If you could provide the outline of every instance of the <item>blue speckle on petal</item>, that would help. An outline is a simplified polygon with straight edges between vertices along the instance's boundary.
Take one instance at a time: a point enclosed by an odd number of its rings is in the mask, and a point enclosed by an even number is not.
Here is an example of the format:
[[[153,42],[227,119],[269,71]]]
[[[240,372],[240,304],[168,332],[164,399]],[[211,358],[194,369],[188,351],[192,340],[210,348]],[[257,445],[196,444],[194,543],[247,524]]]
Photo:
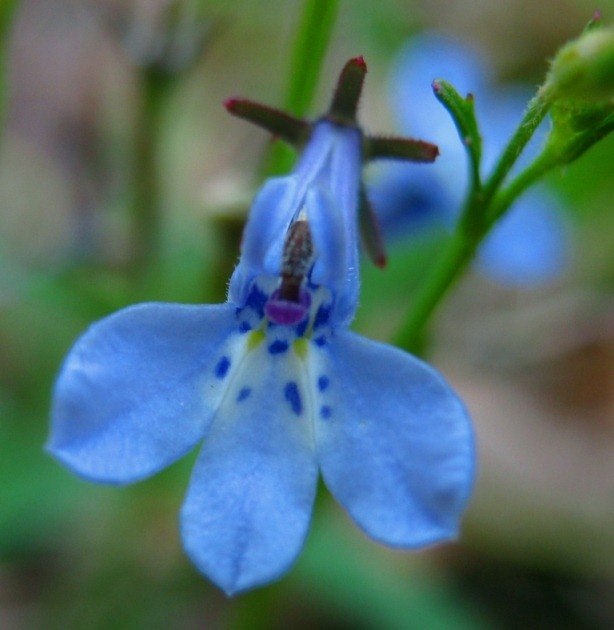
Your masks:
[[[315,317],[313,326],[314,330],[327,323],[330,317],[331,311],[330,305],[321,304],[318,309]]]
[[[225,377],[229,369],[231,364],[229,358],[224,355],[218,362],[215,368],[215,374],[217,378],[221,379]]]
[[[326,345],[326,337],[322,335],[314,339],[315,344],[320,347],[322,347]]]
[[[268,346],[268,352],[273,355],[276,354],[281,354],[287,351],[289,346],[287,341],[282,340],[276,340]]]
[[[251,392],[251,388],[247,387],[243,387],[239,392],[238,396],[237,397],[237,402],[241,402],[248,398],[250,396]]]
[[[295,382],[288,382],[285,386],[284,391],[284,395],[285,399],[289,402],[293,412],[297,415],[301,415],[302,407],[301,399],[298,387]]]
[[[321,407],[320,411],[320,415],[322,419],[326,419],[330,418],[332,414],[332,410],[330,406],[325,405]]]
[[[255,311],[259,317],[264,317],[264,308],[269,296],[256,285],[254,284],[251,289],[247,298],[246,305]]]
[[[330,382],[328,377],[323,375],[318,378],[318,382],[317,383],[319,391],[322,392],[328,388]]]
[[[303,337],[306,331],[309,322],[308,318],[305,318],[301,323],[297,324],[295,328],[295,332],[297,337]]]
[[[253,329],[252,328],[248,321],[243,321],[240,325],[238,330],[242,333],[246,333]]]

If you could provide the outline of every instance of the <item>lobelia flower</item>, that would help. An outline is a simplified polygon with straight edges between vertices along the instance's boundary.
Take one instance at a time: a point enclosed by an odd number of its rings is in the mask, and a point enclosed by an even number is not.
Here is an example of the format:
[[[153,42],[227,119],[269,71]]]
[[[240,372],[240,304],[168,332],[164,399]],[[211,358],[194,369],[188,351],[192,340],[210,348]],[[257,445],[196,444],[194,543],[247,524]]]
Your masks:
[[[519,86],[494,89],[489,70],[474,50],[442,35],[428,33],[414,38],[400,51],[393,69],[390,84],[394,113],[401,131],[418,135],[427,133],[441,149],[441,157],[427,174],[398,163],[382,169],[381,176],[370,189],[370,196],[379,217],[384,234],[416,233],[437,223],[452,227],[457,219],[468,185],[468,172],[465,151],[451,117],[436,99],[431,88],[432,80],[442,78],[454,85],[460,94],[474,93],[477,117],[483,137],[482,167],[485,174],[489,172],[518,124],[531,94]],[[553,280],[565,269],[570,248],[568,231],[560,202],[546,186],[538,185],[525,192],[487,237],[478,252],[476,263],[480,270],[495,280],[507,285],[530,286]],[[530,145],[528,152],[539,143],[539,132]]]
[[[475,476],[472,426],[462,402],[433,368],[396,348],[367,339],[348,330],[357,305],[359,287],[357,221],[364,145],[369,146],[343,100],[357,102],[366,66],[360,58],[347,63],[328,116],[311,125],[246,101],[229,101],[228,108],[272,128],[280,125],[285,136],[306,132],[308,139],[292,175],[267,180],[253,203],[245,229],[240,260],[231,278],[227,303],[219,305],[142,304],[127,308],[93,325],[77,342],[65,360],[55,388],[49,452],[76,473],[95,482],[122,484],[142,480],[175,461],[204,439],[181,512],[180,525],[184,548],[196,567],[230,595],[271,581],[286,571],[299,553],[308,529],[320,470],[326,485],[355,521],[370,537],[394,547],[414,548],[454,538]]]

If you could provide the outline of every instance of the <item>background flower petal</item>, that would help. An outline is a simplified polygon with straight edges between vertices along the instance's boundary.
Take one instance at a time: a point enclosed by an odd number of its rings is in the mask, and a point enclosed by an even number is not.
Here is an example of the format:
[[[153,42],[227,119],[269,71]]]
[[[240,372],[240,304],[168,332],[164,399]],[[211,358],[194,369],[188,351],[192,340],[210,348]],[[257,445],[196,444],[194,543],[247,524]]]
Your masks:
[[[190,486],[181,514],[181,531],[186,552],[199,569],[229,594],[251,588],[275,579],[285,572],[299,553],[308,529],[317,482],[317,469],[314,453],[310,398],[301,365],[291,349],[284,350],[284,340],[267,340],[249,353],[233,378],[195,467]]]
[[[464,406],[438,373],[419,360],[391,346],[371,341],[350,332],[338,332],[330,344],[329,360],[331,374],[329,412],[316,421],[316,442],[319,461],[326,485],[360,527],[374,539],[393,546],[416,547],[455,537],[459,526],[459,518],[471,491],[474,473],[474,449],[472,428]]]
[[[78,474],[94,481],[113,483],[126,483],[146,477],[168,465],[184,454],[205,434],[223,391],[224,382],[214,374],[216,355],[228,339],[235,324],[234,309],[231,305],[197,306],[151,303],[127,308],[96,323],[79,339],[67,357],[55,386],[51,433],[47,447],[48,451]]]
[[[527,287],[551,281],[557,278],[567,266],[569,252],[571,248],[569,231],[558,200],[543,188],[534,188],[525,193],[515,206],[501,220],[493,229],[481,246],[478,253],[477,264],[481,271],[494,280],[507,285]]]
[[[467,187],[468,171],[466,154],[452,118],[433,93],[432,82],[436,79],[446,79],[462,94],[472,93],[480,97],[488,91],[488,69],[482,62],[477,51],[441,34],[427,33],[410,39],[397,55],[389,79],[390,101],[397,128],[404,134],[438,144],[440,154],[434,164],[424,165],[388,163],[380,166],[381,176],[374,178],[372,199],[376,212],[381,216],[385,231],[403,234],[403,228],[428,227],[442,218],[450,223],[457,214]],[[414,216],[419,212],[422,220],[419,225],[402,217]]]
[[[392,242],[418,235],[439,226],[449,227],[453,224],[456,213],[455,202],[447,187],[441,185],[441,180],[431,172],[431,165],[422,165],[399,163],[389,163],[382,166],[367,189],[367,195],[377,215],[379,225],[386,242]]]
[[[411,39],[398,54],[390,76],[390,99],[398,127],[402,132],[438,144],[443,157],[452,141],[459,145],[458,135],[450,116],[434,95],[431,85],[434,80],[443,79],[452,84],[461,95],[469,93],[480,94],[488,89],[489,69],[483,64],[478,51],[465,44],[436,33],[427,33]]]

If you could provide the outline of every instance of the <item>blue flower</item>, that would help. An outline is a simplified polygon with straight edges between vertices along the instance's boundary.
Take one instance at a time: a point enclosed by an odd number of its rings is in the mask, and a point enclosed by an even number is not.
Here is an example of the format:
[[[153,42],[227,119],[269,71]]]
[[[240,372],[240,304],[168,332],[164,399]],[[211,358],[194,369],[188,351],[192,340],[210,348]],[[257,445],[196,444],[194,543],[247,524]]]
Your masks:
[[[287,570],[300,551],[308,529],[320,470],[326,485],[358,525],[375,540],[397,547],[414,548],[454,538],[474,480],[473,432],[463,404],[438,373],[424,363],[398,349],[369,340],[347,330],[357,305],[359,287],[356,216],[362,163],[362,134],[357,128],[323,120],[317,123],[293,174],[267,181],[254,201],[245,230],[241,259],[231,279],[227,304],[195,306],[155,303],[132,306],[94,324],[77,342],[64,363],[55,388],[52,428],[47,450],[73,471],[91,481],[120,484],[142,480],[175,461],[204,439],[180,516],[183,546],[198,569],[231,595],[275,579]]]
[[[416,136],[425,134],[440,147],[440,158],[426,172],[416,165],[392,164],[382,168],[379,180],[374,183],[369,195],[381,221],[384,234],[414,233],[438,223],[452,229],[457,218],[468,186],[468,170],[465,152],[451,117],[435,97],[431,88],[433,80],[441,78],[454,85],[460,94],[474,93],[476,110],[483,138],[483,172],[488,174],[518,124],[531,94],[522,88],[515,87],[494,89],[491,73],[475,50],[435,33],[414,37],[401,51],[396,59],[391,78],[391,100],[399,127],[405,133]],[[480,248],[476,262],[481,271],[497,281],[514,286],[536,285],[556,278],[566,266],[570,248],[568,231],[560,202],[546,186],[538,185],[526,192],[496,226]],[[539,144],[539,132],[528,148],[527,155]]]

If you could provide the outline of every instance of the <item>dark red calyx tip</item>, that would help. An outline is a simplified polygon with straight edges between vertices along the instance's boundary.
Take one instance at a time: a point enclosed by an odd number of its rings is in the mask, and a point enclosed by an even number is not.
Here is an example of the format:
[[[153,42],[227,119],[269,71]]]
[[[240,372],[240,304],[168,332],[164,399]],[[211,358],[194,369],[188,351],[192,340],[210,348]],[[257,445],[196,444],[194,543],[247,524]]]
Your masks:
[[[366,63],[363,57],[359,56],[351,59],[345,64],[340,74],[329,111],[328,117],[333,120],[342,124],[355,125],[358,106],[367,69]]]

